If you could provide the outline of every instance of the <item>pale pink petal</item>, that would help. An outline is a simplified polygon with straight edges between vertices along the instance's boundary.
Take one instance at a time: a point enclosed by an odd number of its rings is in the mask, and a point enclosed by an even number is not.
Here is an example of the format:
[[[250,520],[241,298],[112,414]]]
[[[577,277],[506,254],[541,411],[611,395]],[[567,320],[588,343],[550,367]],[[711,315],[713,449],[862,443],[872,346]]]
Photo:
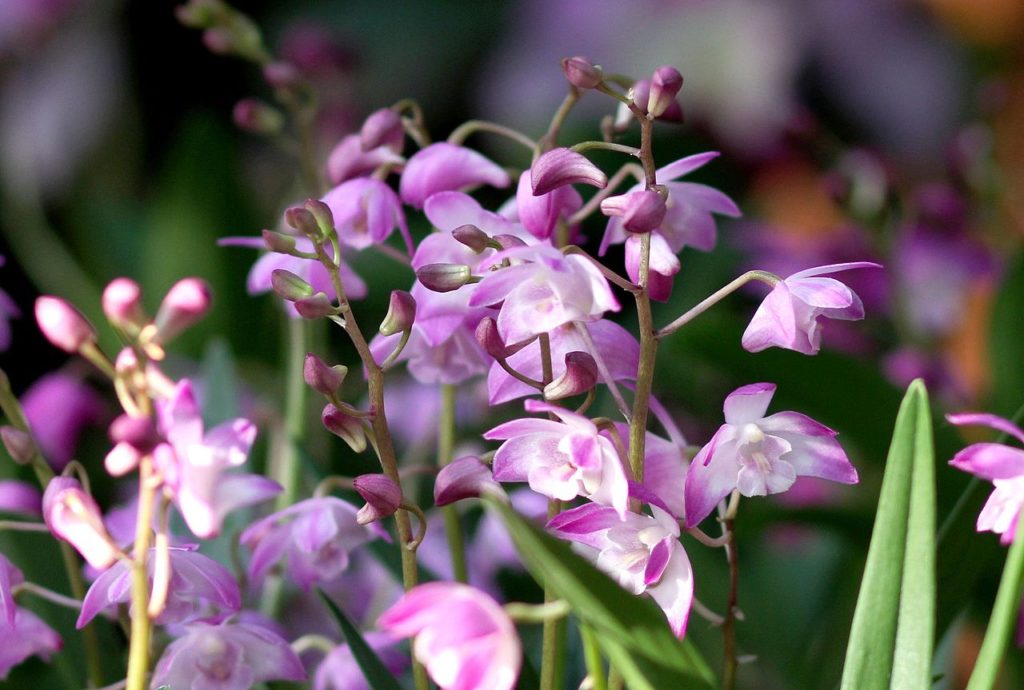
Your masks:
[[[1024,432],[1019,427],[1009,420],[1003,418],[996,415],[984,413],[960,413],[956,414],[947,414],[946,419],[951,423],[957,425],[983,425],[1012,436],[1024,444]]]
[[[771,383],[756,383],[740,387],[727,396],[723,406],[726,423],[732,425],[740,425],[751,422],[759,422],[764,416],[776,390],[776,385]]]
[[[646,591],[665,613],[673,633],[681,639],[685,636],[689,614],[693,600],[694,584],[692,568],[684,548],[677,540],[673,539],[671,543],[671,552],[668,563],[656,585],[648,587]]]

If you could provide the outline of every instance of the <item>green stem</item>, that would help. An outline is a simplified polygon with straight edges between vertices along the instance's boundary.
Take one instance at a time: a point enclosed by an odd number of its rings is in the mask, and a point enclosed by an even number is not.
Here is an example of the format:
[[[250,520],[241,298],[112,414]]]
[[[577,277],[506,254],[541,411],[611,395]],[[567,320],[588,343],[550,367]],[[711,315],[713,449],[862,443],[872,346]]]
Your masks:
[[[534,153],[534,160],[542,154],[555,146],[561,128],[572,109],[580,98],[581,94],[575,87],[570,86],[569,91],[557,110],[550,123],[547,131],[538,141]]]
[[[140,464],[139,503],[132,566],[132,609],[130,644],[126,690],[146,690],[149,661],[151,630],[151,622],[148,614],[149,592],[146,562],[149,555],[155,486],[152,475],[151,458],[145,457]]]
[[[550,619],[562,619],[569,615],[571,608],[567,601],[559,599],[545,604],[528,604],[516,602],[505,604],[503,608],[510,618],[517,623],[541,623]]]
[[[288,319],[287,328],[286,371],[285,411],[284,428],[286,441],[279,456],[274,479],[282,485],[283,489],[276,502],[278,511],[296,502],[301,482],[301,459],[298,449],[304,437],[308,395],[303,375],[304,360],[308,347],[308,333],[306,321],[302,319]]]
[[[483,120],[469,120],[458,127],[448,136],[448,144],[461,145],[473,132],[484,131],[501,136],[516,142],[527,148],[532,152],[538,144],[526,135],[506,126]]]
[[[754,270],[746,272],[712,294],[664,327],[655,332],[655,337],[660,339],[677,331],[695,318],[744,285],[755,280],[763,282],[774,288],[781,280],[777,275],[764,271]]]
[[[540,690],[560,690],[562,683],[561,673],[559,675],[560,660],[564,650],[564,637],[561,633],[562,619],[549,618],[544,620],[542,631],[542,653],[540,683]],[[548,503],[548,520],[552,519],[561,512],[561,501],[552,498]],[[549,605],[558,600],[557,595],[547,584],[544,589],[544,604]]]
[[[438,467],[441,468],[452,462],[455,437],[455,416],[456,390],[454,385],[442,383],[438,443]],[[442,508],[452,565],[454,580],[463,583],[468,583],[468,573],[465,555],[464,538],[458,511],[453,505]]]
[[[571,150],[578,153],[592,149],[598,149],[624,153],[635,157],[640,155],[640,150],[635,147],[616,143],[597,140],[592,140],[579,143],[571,147]]]
[[[583,646],[584,655],[587,671],[587,675],[591,682],[591,690],[608,690],[608,687],[597,637],[593,630],[586,624],[581,623],[579,627]]]

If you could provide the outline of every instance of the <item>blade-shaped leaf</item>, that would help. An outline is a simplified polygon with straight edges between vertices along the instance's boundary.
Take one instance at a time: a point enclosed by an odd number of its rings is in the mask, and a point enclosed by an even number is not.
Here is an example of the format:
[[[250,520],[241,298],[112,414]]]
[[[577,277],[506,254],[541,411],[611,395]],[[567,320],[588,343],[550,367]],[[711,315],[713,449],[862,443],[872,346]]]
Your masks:
[[[934,454],[928,397],[923,383],[918,379],[910,385],[899,410],[889,452],[870,546],[848,645],[842,683],[844,689],[869,690],[887,688],[929,688],[931,684],[931,666],[935,619],[935,503]]]
[[[401,686],[389,672],[374,651],[366,642],[357,628],[344,613],[323,591],[318,589],[318,593],[329,609],[337,622],[354,657],[367,682],[372,690],[401,690]]]
[[[703,688],[715,686],[714,676],[695,648],[687,641],[680,642],[671,631],[661,610],[650,600],[630,594],[583,558],[572,552],[568,544],[556,539],[517,514],[499,498],[489,497],[484,500],[497,512],[510,534],[523,561],[533,576],[569,603],[578,619],[593,629],[612,665],[620,671],[631,690],[659,690],[667,688]]]

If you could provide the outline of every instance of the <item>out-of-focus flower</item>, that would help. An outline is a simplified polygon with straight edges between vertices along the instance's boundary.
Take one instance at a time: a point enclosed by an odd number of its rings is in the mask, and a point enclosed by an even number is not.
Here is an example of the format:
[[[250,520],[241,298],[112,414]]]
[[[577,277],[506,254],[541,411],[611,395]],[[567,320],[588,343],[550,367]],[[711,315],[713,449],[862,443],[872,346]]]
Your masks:
[[[363,148],[359,135],[348,135],[332,150],[327,162],[328,177],[333,184],[339,185],[348,180],[367,174],[382,165],[397,165],[404,162],[404,158],[393,147],[385,145],[378,146],[367,150]]]
[[[278,680],[302,681],[306,678],[301,662],[284,639],[263,626],[241,623],[215,625],[196,623],[188,626],[186,633],[167,646],[154,671],[150,687],[155,689],[166,686],[173,688],[217,688],[221,690],[243,690],[263,681]]]
[[[997,443],[975,443],[958,452],[949,463],[953,466],[994,484],[994,490],[977,518],[977,531],[991,531],[1001,535],[1001,543],[1005,545],[1012,543],[1015,537],[1021,509],[1024,504],[1024,450]],[[1012,422],[992,414],[976,413],[947,414],[947,420],[956,425],[984,425],[1008,435],[1024,444],[1024,432]]]
[[[860,268],[882,268],[877,264],[866,261],[816,267],[796,273],[780,281],[759,306],[742,337],[743,347],[751,352],[759,352],[773,345],[807,354],[817,354],[821,343],[820,318],[858,320],[864,317],[863,304],[858,296],[848,287],[836,279],[821,277],[825,274]]]
[[[40,517],[42,513],[42,496],[37,488],[29,483],[17,480],[0,480],[0,511],[9,512],[32,517]]]
[[[210,286],[202,279],[191,277],[177,281],[170,289],[161,302],[154,320],[156,328],[156,338],[162,343],[167,343],[203,318],[210,311],[212,298]]]
[[[685,503],[686,525],[692,528],[708,516],[717,504],[735,489],[745,496],[760,496],[787,491],[798,476],[812,476],[846,484],[857,483],[858,473],[835,438],[835,431],[797,412],[780,412],[766,417],[765,413],[776,389],[775,384],[759,383],[741,387],[728,395],[724,404],[725,423],[691,461],[685,482]]]
[[[184,379],[177,384],[171,398],[157,402],[159,429],[169,443],[158,445],[154,452],[155,463],[174,496],[174,500],[191,531],[200,538],[211,538],[219,532],[224,516],[232,510],[268,499],[282,490],[277,483],[256,474],[227,473],[229,469],[244,464],[256,435],[256,428],[249,420],[240,418],[223,423],[205,432],[190,380]]]
[[[474,498],[489,490],[500,490],[500,486],[494,479],[490,468],[475,456],[467,456],[454,460],[439,471],[434,484],[434,500],[436,506],[444,506],[466,498]]]
[[[316,583],[324,583],[333,580],[347,569],[351,552],[372,539],[386,536],[377,523],[361,526],[357,520],[358,508],[336,497],[327,496],[304,500],[275,513],[250,525],[240,536],[240,542],[252,550],[249,572],[250,579],[255,582],[261,581],[271,567],[283,558],[287,558],[289,574],[297,585],[307,591]]]
[[[103,419],[105,407],[100,397],[92,388],[75,376],[59,372],[44,375],[21,396],[21,403],[32,434],[44,458],[58,471],[73,458],[80,434],[88,426],[99,423]]]
[[[6,556],[0,553],[0,627],[5,623],[8,627],[15,624],[16,605],[12,588],[20,584],[24,581],[23,573],[8,560]]]
[[[693,594],[693,573],[687,554],[678,539],[680,531],[678,521],[659,507],[651,505],[652,516],[628,512],[623,518],[610,508],[591,503],[561,513],[549,522],[546,528],[556,536],[575,542],[585,555],[626,589],[635,594],[647,593],[664,611],[673,632],[679,639],[685,635]]]
[[[438,192],[459,190],[469,187],[485,184],[502,189],[510,184],[510,178],[503,168],[474,150],[444,142],[438,142],[425,147],[410,157],[401,176],[400,193],[402,201],[420,209],[429,197]]]
[[[521,664],[521,646],[512,621],[500,606],[488,595],[467,585],[449,582],[434,582],[415,587],[379,617],[378,624],[384,630],[400,637],[414,637],[413,654],[425,666],[432,679],[444,690],[468,690],[475,688],[494,690],[510,690],[514,687]]]
[[[195,551],[194,547],[171,547],[169,553],[171,571],[165,608],[155,621],[158,625],[187,624],[196,622],[219,623],[237,612],[241,607],[241,597],[238,585],[231,573],[221,564]],[[90,587],[84,599],[76,627],[82,628],[101,612],[131,602],[131,566],[124,561],[120,561],[99,575]],[[151,589],[156,558],[155,549],[151,549],[147,563]]]
[[[6,351],[10,347],[11,341],[11,332],[9,320],[21,317],[20,309],[10,296],[4,291],[0,289],[0,352]],[[5,257],[0,254],[0,266],[3,266],[5,262]]]
[[[323,201],[331,210],[340,242],[357,249],[363,249],[386,240],[397,226],[411,255],[412,242],[398,195],[387,185],[379,180],[371,178],[355,178],[342,183],[324,195]]]
[[[371,690],[348,644],[343,644],[338,646],[325,657],[318,667],[314,677],[313,690]],[[403,672],[409,665],[407,656],[395,646],[395,640],[387,634],[372,631],[364,634],[366,641],[390,673],[397,675]]]
[[[71,354],[77,353],[83,346],[96,341],[96,330],[78,309],[62,298],[46,295],[35,299],[35,316],[38,327],[49,342],[56,347]]]
[[[16,607],[12,588],[25,581],[22,572],[0,552],[0,680],[5,680],[11,668],[33,655],[38,655],[47,660],[52,653],[60,650],[62,643],[61,638],[48,626],[28,610]]]
[[[77,479],[58,476],[50,479],[43,497],[43,514],[45,522],[54,535],[75,547],[91,566],[102,569],[108,567],[117,559],[118,551],[104,525],[101,512],[94,499],[84,491]]]
[[[628,511],[628,486],[623,465],[612,442],[600,434],[598,428],[587,418],[559,407],[531,399],[525,402],[527,412],[544,412],[554,414],[560,421],[535,418],[525,418],[504,423],[485,433],[484,438],[490,440],[504,440],[494,455],[494,479],[498,481],[529,482],[531,489],[550,498],[567,501],[583,495],[600,504],[611,506],[623,517]]]

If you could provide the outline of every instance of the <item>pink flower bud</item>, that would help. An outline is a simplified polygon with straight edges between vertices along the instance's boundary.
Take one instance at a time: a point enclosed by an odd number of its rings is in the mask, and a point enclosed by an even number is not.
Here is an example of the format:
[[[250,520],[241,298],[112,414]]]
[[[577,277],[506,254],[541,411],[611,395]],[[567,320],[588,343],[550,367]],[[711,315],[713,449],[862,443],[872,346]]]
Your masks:
[[[448,292],[456,290],[472,281],[471,268],[466,264],[434,263],[424,265],[416,271],[417,278],[422,285],[429,290],[436,292]]]
[[[0,511],[9,512],[32,517],[41,517],[42,513],[41,506],[42,495],[33,485],[17,480],[0,480]]]
[[[127,414],[122,414],[113,421],[108,430],[109,439],[116,444],[127,443],[142,453],[149,453],[163,440],[157,430],[152,420],[147,417],[134,417]]]
[[[581,394],[589,391],[596,385],[598,378],[598,370],[595,360],[589,353],[580,351],[567,352],[564,359],[565,369],[562,375],[552,381],[545,387],[543,392],[546,400],[556,400]]]
[[[294,302],[295,309],[302,318],[310,320],[314,320],[337,314],[337,310],[330,299],[324,292],[318,292],[312,296],[299,299]]]
[[[510,249],[518,247],[523,247],[527,246],[526,242],[523,239],[511,234],[499,234],[494,236],[494,241],[497,242],[501,249]]]
[[[263,76],[266,82],[274,89],[287,90],[295,88],[301,82],[302,78],[297,68],[289,62],[281,61],[275,61],[264,66],[263,71]]]
[[[313,296],[314,291],[308,282],[297,275],[284,269],[276,269],[271,272],[271,287],[273,292],[281,298],[292,302]]]
[[[236,126],[240,129],[247,132],[260,135],[272,136],[280,133],[284,127],[285,119],[281,112],[269,104],[257,98],[246,98],[237,102],[233,110],[233,120]]]
[[[550,150],[539,157],[531,166],[531,178],[533,194],[539,196],[558,188],[569,184],[582,183],[601,188],[607,186],[607,175],[581,154],[564,147]]]
[[[296,241],[293,236],[264,229],[261,234],[265,245],[269,251],[276,253],[289,254],[295,250],[296,246]]]
[[[38,452],[30,434],[26,432],[11,426],[2,426],[0,429],[0,439],[8,453],[14,461],[20,464],[28,464],[37,452]]]
[[[683,78],[678,70],[670,66],[663,66],[656,69],[652,77],[647,103],[647,113],[655,117],[659,117],[667,111],[675,99],[683,84]]]
[[[494,318],[488,316],[481,319],[475,331],[475,337],[483,349],[494,359],[506,359],[530,344],[533,339],[525,340],[510,347],[505,345],[500,335],[497,324]]]
[[[562,59],[561,63],[563,71],[568,81],[577,88],[587,90],[596,88],[603,80],[603,72],[601,68],[592,64],[587,58],[580,56],[575,56]]]
[[[489,490],[501,492],[500,484],[493,479],[491,468],[486,465],[478,458],[474,456],[467,456],[455,460],[441,469],[438,473],[434,486],[434,498],[436,506],[444,506],[466,498],[477,498],[485,491]]]
[[[326,236],[332,233],[335,229],[335,219],[331,207],[323,201],[318,199],[307,199],[304,203],[304,207],[314,218],[321,234]]]
[[[404,130],[400,114],[389,108],[385,108],[373,112],[364,122],[360,131],[360,144],[362,151],[366,152],[381,146],[387,146],[397,152],[401,151],[404,135]]]
[[[143,455],[136,447],[127,442],[118,442],[107,454],[104,459],[104,466],[106,470],[111,476],[120,477],[125,475],[135,469],[138,465]]]
[[[103,523],[101,511],[92,497],[84,491],[77,480],[59,476],[50,480],[43,497],[43,517],[51,532],[59,538],[72,544],[94,568],[105,569],[117,560],[117,550]]]
[[[416,310],[416,301],[410,293],[402,290],[393,290],[390,297],[388,312],[379,327],[381,335],[388,336],[411,329],[415,320]]]
[[[156,339],[162,343],[167,343],[203,318],[211,309],[211,289],[205,281],[195,277],[183,279],[174,284],[163,299],[154,320],[157,330]]]
[[[357,453],[363,452],[366,447],[365,433],[361,420],[345,413],[333,405],[329,404],[324,407],[321,417],[322,423],[326,429],[343,440]]]
[[[601,212],[609,216],[621,216],[623,220],[623,228],[629,232],[636,233],[645,233],[657,229],[664,219],[667,209],[664,198],[655,190],[647,189],[610,197],[601,202]]]
[[[303,374],[305,382],[314,390],[322,395],[329,397],[334,396],[343,383],[348,371],[347,367],[340,365],[330,367],[314,353],[307,353],[304,363]]]
[[[297,230],[304,235],[313,238],[319,238],[321,234],[320,228],[316,218],[308,209],[298,206],[287,208],[284,214],[285,221],[291,227]]]
[[[647,80],[637,80],[630,89],[634,104],[646,115],[651,92],[651,82]],[[683,111],[677,100],[673,99],[657,119],[667,122],[683,122]],[[617,112],[615,124],[618,131],[624,131],[633,116],[629,109],[622,104]]]
[[[402,497],[401,489],[388,477],[383,474],[366,474],[356,477],[353,481],[353,487],[367,503],[356,513],[356,520],[358,524],[363,525],[386,518],[395,513],[401,503]]]
[[[476,253],[479,254],[489,247],[490,237],[475,225],[470,224],[466,224],[455,228],[452,232],[453,238],[466,246]]]
[[[146,319],[142,304],[141,288],[134,280],[122,277],[111,281],[104,290],[102,297],[102,308],[108,320],[115,326],[127,331],[139,330],[144,324]]]
[[[51,296],[40,296],[35,303],[35,314],[37,323],[41,331],[51,344],[69,353],[77,353],[85,344],[96,342],[96,331],[86,318],[74,307],[64,299]]]

